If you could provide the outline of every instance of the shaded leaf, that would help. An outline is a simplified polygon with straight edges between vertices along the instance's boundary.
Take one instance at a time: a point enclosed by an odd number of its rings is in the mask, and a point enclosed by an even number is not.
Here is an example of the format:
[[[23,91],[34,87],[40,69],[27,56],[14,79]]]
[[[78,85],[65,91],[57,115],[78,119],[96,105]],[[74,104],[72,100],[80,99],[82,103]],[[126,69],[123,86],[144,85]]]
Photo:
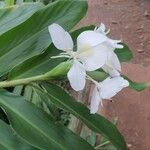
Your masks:
[[[38,148],[46,150],[52,149],[50,150],[76,150],[81,149],[92,150],[93,148],[88,143],[68,129],[64,126],[58,123],[55,123],[53,119],[46,113],[31,103],[25,100],[24,99],[23,97],[19,96],[3,91],[1,91],[0,94],[0,106],[4,109],[5,109],[6,113],[13,128],[18,134],[19,135],[28,142]]]
[[[10,125],[7,124],[1,120],[0,121],[0,149],[3,150],[3,149],[10,150],[37,150],[37,149],[28,144],[20,138],[17,135],[12,129]]]
[[[133,57],[133,56],[132,52],[126,44],[122,43],[121,43],[124,47],[121,49],[115,49],[115,53],[116,53],[118,57],[121,62],[126,62],[130,61]]]
[[[79,118],[92,130],[101,134],[107,138],[112,142],[112,144],[118,148],[118,150],[125,150],[127,149],[126,144],[123,137],[119,132],[116,127],[116,126],[106,119],[100,115],[96,114],[90,114],[90,111],[82,104],[78,102],[77,102],[63,90],[63,89],[56,85],[44,83],[42,84],[45,89],[46,90],[51,102],[52,102],[57,106],[66,110],[73,114],[78,118]]]
[[[24,3],[24,4],[17,6],[19,5],[13,5],[12,7],[8,7],[6,8],[0,9],[0,35],[1,35],[6,32],[12,29],[18,25],[24,22],[34,14],[37,10],[41,9],[44,5],[41,3]]]
[[[26,60],[36,55],[43,53],[45,50],[51,43],[50,35],[49,34],[48,29],[48,25],[49,25],[55,22],[59,24],[67,30],[71,29],[75,24],[79,22],[81,18],[85,15],[87,8],[87,2],[85,1],[60,1],[62,0],[51,3],[33,14],[28,20],[9,31],[0,36],[0,44],[1,42],[0,51],[0,65],[1,63],[0,75],[2,75],[6,73],[12,69],[13,67]]]
[[[20,86],[17,86],[14,88],[13,93],[17,95],[21,95],[23,87],[23,85],[18,85]]]
[[[27,77],[38,75],[45,73],[49,71],[53,68],[60,64],[61,62],[65,60],[64,58],[52,59],[51,60],[51,56],[55,56],[59,54],[60,52],[60,50],[57,50],[54,46],[52,43],[44,53],[37,56],[33,57],[29,59],[17,66],[10,72],[8,77],[10,80],[13,79],[17,79]],[[92,27],[94,26],[89,26],[87,27],[83,27],[77,30],[76,30],[72,33],[71,34],[72,37],[75,44],[77,36],[82,32],[88,29],[94,28]]]

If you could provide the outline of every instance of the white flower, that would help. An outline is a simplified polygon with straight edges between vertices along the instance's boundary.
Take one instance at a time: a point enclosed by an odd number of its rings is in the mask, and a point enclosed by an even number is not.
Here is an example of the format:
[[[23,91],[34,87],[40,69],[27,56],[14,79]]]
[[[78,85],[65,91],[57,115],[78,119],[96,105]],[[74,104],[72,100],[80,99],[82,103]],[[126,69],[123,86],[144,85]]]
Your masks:
[[[77,91],[81,90],[84,88],[86,80],[86,71],[93,71],[97,69],[103,67],[106,62],[110,52],[108,49],[107,44],[104,42],[108,40],[108,39],[105,35],[97,33],[98,32],[92,31],[85,31],[80,34],[77,39],[77,51],[73,51],[73,41],[69,33],[65,31],[62,27],[57,24],[53,24],[48,27],[51,37],[52,41],[56,48],[63,51],[60,55],[55,57],[55,58],[62,57],[72,58],[73,60],[73,64],[67,75],[68,78],[73,89]]]
[[[102,66],[102,68],[105,72],[110,74],[111,77],[119,76],[121,74],[119,73],[121,70],[121,65],[117,56],[114,51],[117,48],[121,48],[119,49],[123,48],[123,45],[119,44],[121,41],[122,40],[113,40],[107,37],[107,41],[104,43],[108,46],[107,47],[111,52],[109,56],[108,57],[106,64]],[[104,24],[102,22],[100,26],[101,27],[96,27],[94,31],[100,34],[106,35],[109,31],[106,32],[106,30],[105,32],[106,28]]]
[[[91,98],[90,112],[93,114],[97,112],[99,108],[99,104],[101,103],[102,105],[102,99],[110,99],[125,87],[129,86],[129,82],[123,78],[121,77],[117,77],[111,78],[109,77],[103,81],[99,83],[96,83],[96,85],[93,91],[92,100]]]

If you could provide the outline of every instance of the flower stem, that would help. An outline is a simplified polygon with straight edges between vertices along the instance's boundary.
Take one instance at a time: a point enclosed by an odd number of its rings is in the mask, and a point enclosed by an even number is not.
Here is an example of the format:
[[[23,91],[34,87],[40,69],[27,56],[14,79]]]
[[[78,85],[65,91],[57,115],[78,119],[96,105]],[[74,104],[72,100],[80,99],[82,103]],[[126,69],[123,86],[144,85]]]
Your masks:
[[[30,77],[21,79],[10,80],[10,81],[8,80],[0,82],[0,88],[11,87],[13,87],[19,85],[23,85],[28,84],[33,82],[42,81],[56,79],[54,78],[65,76],[67,73],[72,64],[71,61],[65,61],[67,62],[63,62],[58,65],[48,72],[44,74]]]
[[[45,73],[44,75],[40,75],[32,77],[22,79],[18,79],[9,81],[4,81],[0,82],[0,88],[11,87],[24,84],[28,84],[32,82],[37,81],[47,80],[48,79],[46,75],[45,77]]]

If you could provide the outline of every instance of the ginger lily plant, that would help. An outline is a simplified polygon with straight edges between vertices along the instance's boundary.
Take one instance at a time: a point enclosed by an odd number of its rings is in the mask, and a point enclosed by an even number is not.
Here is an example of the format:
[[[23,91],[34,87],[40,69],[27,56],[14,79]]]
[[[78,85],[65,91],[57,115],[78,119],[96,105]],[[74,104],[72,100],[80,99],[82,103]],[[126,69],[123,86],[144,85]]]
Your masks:
[[[15,6],[0,9],[0,87],[0,149],[10,149],[14,150],[29,149],[33,150],[38,149],[47,150],[51,149],[60,150],[92,150],[96,148],[80,136],[67,127],[71,120],[69,116],[71,114],[82,121],[86,126],[96,134],[100,134],[107,139],[119,150],[127,150],[127,146],[125,140],[116,127],[111,122],[101,115],[96,113],[99,108],[99,104],[102,104],[102,99],[110,99],[121,90],[125,87],[129,87],[138,91],[143,90],[150,87],[149,83],[136,83],[121,74],[121,67],[120,63],[124,61],[128,61],[132,58],[132,54],[129,48],[119,40],[114,40],[109,38],[104,23],[94,29],[94,26],[84,27],[74,31],[70,34],[66,31],[70,31],[85,15],[87,10],[87,1],[60,0],[51,3],[46,6],[41,3],[33,3],[14,5]],[[64,86],[60,87],[60,83],[64,83],[68,79],[72,88],[76,91],[84,90],[86,84],[86,80],[90,80],[95,86],[91,100],[90,109],[82,103],[78,102],[64,90]],[[63,115],[68,114],[67,119]],[[16,3],[21,2],[16,0]]]

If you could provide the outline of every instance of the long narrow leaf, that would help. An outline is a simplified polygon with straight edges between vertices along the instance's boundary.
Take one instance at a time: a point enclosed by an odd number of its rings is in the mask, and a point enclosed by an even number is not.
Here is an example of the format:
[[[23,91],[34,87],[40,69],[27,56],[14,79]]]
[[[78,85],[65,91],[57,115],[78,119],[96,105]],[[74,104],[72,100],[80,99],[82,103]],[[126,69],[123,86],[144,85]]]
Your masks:
[[[3,150],[3,149],[10,150],[35,150],[37,149],[28,144],[20,138],[17,135],[13,130],[10,125],[9,125],[5,123],[1,120],[0,121],[0,149]]]
[[[60,50],[58,50],[51,44],[44,53],[37,56],[31,58],[20,64],[11,70],[11,71],[8,76],[9,80],[22,78],[27,77],[38,75],[45,73],[49,71],[58,65],[63,61],[66,59],[62,58],[56,59],[51,59],[52,56],[55,56],[59,54],[60,52]],[[75,44],[76,40],[76,39],[78,35],[82,32],[86,30],[93,29],[93,26],[89,26],[87,27],[83,27],[71,33],[71,35]]]
[[[109,139],[112,143],[112,144],[118,148],[118,150],[125,150],[127,149],[126,144],[122,135],[120,134],[115,125],[100,115],[96,114],[90,114],[90,111],[82,104],[77,102],[70,96],[61,88],[60,87],[53,84],[49,84],[45,83],[46,84],[42,84],[45,89],[47,92],[49,98],[55,105],[68,111],[73,114],[77,117],[81,119],[90,129],[101,134],[105,137]]]
[[[133,81],[127,77],[123,75],[122,76],[122,77],[129,81],[129,88],[133,89],[137,91],[141,91],[146,89],[150,89],[150,83],[147,83],[145,82],[146,83],[142,82],[144,83],[136,82]]]
[[[67,0],[63,1],[59,0],[57,1],[52,3],[46,6],[35,13],[26,21],[13,29],[0,36],[0,44],[1,42],[0,51],[0,65],[1,63],[0,75],[2,75],[6,73],[12,69],[13,67],[26,60],[36,55],[43,53],[45,50],[51,43],[50,35],[49,34],[48,30],[48,26],[54,22],[59,24],[65,28],[66,30],[70,30],[74,25],[76,25],[85,14],[87,9],[87,2],[85,1],[75,1]]]
[[[19,96],[3,91],[1,91],[0,94],[0,106],[4,109],[5,109],[6,113],[13,128],[18,134],[28,142],[38,148],[46,150],[76,150],[81,149],[92,150],[93,148],[88,143],[68,129],[64,126],[58,123],[55,123],[53,119],[46,113],[31,103],[25,100],[24,99],[23,97]]]
[[[0,35],[1,35],[6,32],[12,29],[18,25],[24,22],[33,15],[33,14],[44,6],[42,3],[24,3],[24,4],[17,6],[19,5],[14,5],[14,6],[1,9],[0,10]]]

